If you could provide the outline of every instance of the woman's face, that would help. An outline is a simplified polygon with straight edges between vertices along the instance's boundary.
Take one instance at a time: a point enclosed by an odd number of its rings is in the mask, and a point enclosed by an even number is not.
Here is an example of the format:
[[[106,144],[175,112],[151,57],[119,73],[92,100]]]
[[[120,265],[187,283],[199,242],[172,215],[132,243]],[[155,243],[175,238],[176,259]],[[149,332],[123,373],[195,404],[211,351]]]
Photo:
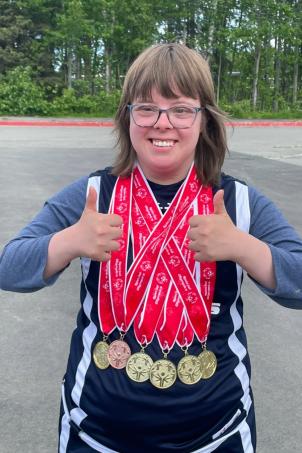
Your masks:
[[[171,184],[179,181],[185,178],[194,159],[195,149],[201,132],[202,124],[202,115],[199,111],[192,126],[186,129],[178,129],[173,127],[167,117],[166,113],[161,114],[156,124],[150,127],[141,127],[136,125],[131,116],[130,125],[130,137],[133,147],[136,152],[138,161],[147,179],[162,184]],[[161,96],[157,90],[153,89],[151,93],[153,99],[145,102],[154,105],[162,109],[166,109],[177,106],[200,107],[200,100],[184,96],[180,93],[176,93],[178,98],[169,99]],[[133,104],[142,103],[142,99],[134,100]]]

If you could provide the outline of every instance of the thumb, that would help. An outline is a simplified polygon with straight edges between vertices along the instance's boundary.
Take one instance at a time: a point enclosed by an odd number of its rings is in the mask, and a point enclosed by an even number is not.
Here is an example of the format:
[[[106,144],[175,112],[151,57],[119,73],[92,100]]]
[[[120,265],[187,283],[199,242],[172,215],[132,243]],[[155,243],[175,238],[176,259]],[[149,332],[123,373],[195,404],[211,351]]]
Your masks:
[[[224,190],[221,190],[217,191],[213,198],[214,210],[214,214],[223,214],[227,211],[226,210],[224,202]]]
[[[89,189],[86,201],[85,208],[85,209],[89,209],[94,211],[97,212],[97,193],[95,189],[91,186]]]

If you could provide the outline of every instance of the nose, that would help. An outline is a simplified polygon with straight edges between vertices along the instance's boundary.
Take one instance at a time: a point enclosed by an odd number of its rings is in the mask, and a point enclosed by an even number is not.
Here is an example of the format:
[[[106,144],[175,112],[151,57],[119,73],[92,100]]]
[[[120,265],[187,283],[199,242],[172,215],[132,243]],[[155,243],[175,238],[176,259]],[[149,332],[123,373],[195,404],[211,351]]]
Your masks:
[[[160,110],[158,119],[156,123],[155,123],[153,127],[159,129],[168,129],[173,128],[173,126],[169,120],[168,116],[167,111],[163,109],[164,110]]]

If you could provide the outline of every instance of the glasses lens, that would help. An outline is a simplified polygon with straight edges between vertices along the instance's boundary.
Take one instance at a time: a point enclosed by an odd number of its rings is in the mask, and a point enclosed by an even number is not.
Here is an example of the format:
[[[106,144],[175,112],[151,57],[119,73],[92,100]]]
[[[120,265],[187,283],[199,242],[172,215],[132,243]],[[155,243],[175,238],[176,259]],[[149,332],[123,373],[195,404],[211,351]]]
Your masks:
[[[152,126],[157,121],[158,115],[158,111],[159,111],[157,107],[150,105],[139,104],[132,107],[132,116],[135,123],[139,126],[145,127]]]
[[[193,123],[196,116],[196,110],[193,108],[181,106],[175,106],[177,107],[170,108],[169,111],[169,118],[172,125],[177,128],[184,128],[191,127]]]

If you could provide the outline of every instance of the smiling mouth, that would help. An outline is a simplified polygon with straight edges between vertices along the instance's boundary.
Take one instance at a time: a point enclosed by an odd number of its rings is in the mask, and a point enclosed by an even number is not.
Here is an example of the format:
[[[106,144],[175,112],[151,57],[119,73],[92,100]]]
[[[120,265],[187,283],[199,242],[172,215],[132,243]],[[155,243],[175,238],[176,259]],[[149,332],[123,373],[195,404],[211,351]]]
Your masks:
[[[174,140],[153,140],[155,139],[151,140],[152,144],[155,146],[164,148],[165,147],[170,147],[174,146],[175,142]]]

